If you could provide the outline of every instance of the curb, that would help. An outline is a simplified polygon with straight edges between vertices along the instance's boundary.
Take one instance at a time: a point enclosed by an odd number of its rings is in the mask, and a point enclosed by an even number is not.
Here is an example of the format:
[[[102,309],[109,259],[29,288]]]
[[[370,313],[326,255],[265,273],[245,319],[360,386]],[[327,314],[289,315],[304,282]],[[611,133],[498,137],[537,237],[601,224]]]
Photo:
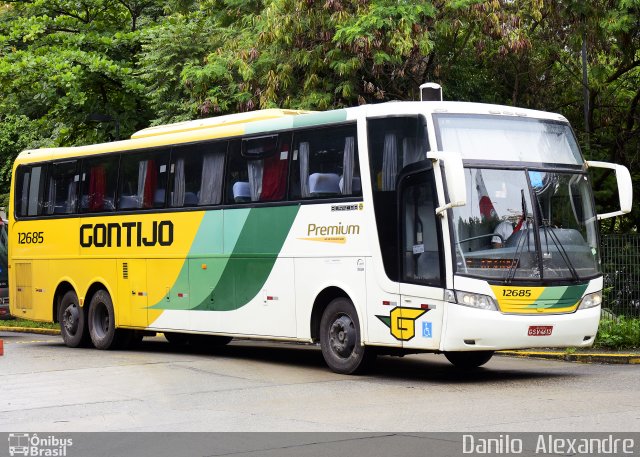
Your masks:
[[[508,356],[524,358],[531,358],[557,360],[585,363],[618,364],[640,364],[640,353],[570,353],[562,351],[498,351],[497,354]]]
[[[60,330],[54,329],[34,328],[24,327],[20,327],[0,326],[0,331],[5,332],[33,333],[37,334],[50,335],[60,335]]]

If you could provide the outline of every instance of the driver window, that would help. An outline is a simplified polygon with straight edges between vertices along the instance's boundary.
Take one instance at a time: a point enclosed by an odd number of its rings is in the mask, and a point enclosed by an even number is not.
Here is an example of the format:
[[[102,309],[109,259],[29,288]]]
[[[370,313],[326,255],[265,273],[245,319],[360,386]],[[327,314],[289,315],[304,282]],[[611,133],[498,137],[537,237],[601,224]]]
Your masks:
[[[440,237],[435,213],[436,203],[436,195],[433,175],[433,171],[418,174],[408,179],[403,187],[402,200],[402,219],[403,281],[411,283],[416,283],[434,286],[442,286],[442,279],[440,251]]]

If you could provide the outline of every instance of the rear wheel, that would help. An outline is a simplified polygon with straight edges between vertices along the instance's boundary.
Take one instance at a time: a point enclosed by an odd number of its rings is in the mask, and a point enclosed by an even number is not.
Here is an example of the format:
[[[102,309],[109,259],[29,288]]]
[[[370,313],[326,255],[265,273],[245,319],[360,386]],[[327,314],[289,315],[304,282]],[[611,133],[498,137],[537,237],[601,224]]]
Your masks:
[[[91,300],[89,307],[88,320],[89,333],[94,346],[98,349],[112,349],[118,346],[120,333],[116,330],[115,323],[115,315],[111,298],[108,292],[104,290],[99,290],[94,295]]]
[[[88,340],[88,334],[85,316],[84,309],[79,306],[79,301],[76,293],[72,290],[65,293],[61,300],[58,310],[58,320],[60,324],[62,337],[66,346],[74,348],[85,345]]]
[[[360,325],[357,313],[351,301],[343,297],[332,300],[324,311],[320,325],[320,340],[323,357],[332,371],[343,374],[352,374],[364,370],[375,357],[375,353],[365,346],[361,345]]]
[[[479,367],[485,364],[492,358],[494,351],[462,351],[458,352],[445,352],[445,357],[456,367],[464,369],[471,369]]]

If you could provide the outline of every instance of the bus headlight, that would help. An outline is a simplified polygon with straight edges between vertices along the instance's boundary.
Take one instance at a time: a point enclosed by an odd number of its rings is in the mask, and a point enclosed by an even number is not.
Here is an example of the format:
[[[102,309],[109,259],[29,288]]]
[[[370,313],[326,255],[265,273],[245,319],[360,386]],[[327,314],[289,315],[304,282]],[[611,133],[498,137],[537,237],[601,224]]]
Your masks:
[[[592,293],[588,294],[583,297],[579,306],[578,309],[587,309],[595,307],[601,305],[602,301],[602,291]]]
[[[466,292],[456,291],[457,303],[461,305],[479,309],[492,310],[497,311],[497,307],[495,301],[490,297],[486,295],[472,293]]]

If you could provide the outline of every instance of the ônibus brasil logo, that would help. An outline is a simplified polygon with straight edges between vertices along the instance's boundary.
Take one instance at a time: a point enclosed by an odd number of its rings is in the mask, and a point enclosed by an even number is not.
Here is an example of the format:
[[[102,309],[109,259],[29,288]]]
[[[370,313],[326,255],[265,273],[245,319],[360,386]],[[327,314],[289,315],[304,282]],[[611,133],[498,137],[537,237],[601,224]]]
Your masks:
[[[12,456],[63,457],[67,456],[67,449],[73,445],[72,438],[59,438],[52,435],[48,435],[44,437],[39,437],[36,433],[32,434],[26,433],[10,433],[8,437],[9,454]]]

